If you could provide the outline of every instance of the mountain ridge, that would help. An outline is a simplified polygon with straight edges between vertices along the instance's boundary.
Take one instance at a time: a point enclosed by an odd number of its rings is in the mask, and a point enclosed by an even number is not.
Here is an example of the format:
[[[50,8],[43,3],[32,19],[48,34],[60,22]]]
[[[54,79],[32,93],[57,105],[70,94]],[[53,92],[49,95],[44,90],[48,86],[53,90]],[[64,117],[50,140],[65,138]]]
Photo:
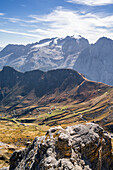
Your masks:
[[[25,146],[26,142],[32,141],[35,136],[45,135],[46,130],[52,127],[60,125],[64,128],[70,126],[81,124],[83,125],[87,123],[97,123],[110,133],[113,133],[113,87],[106,84],[88,80],[83,75],[79,73],[74,70],[68,69],[58,69],[45,72],[38,70],[30,71],[22,73],[6,65],[0,72],[0,119],[1,123],[0,126],[1,129],[0,134],[0,141],[5,144],[4,153],[0,155],[1,159],[5,164],[4,165],[8,166],[9,161],[8,159],[12,152],[16,146]],[[18,155],[16,151],[11,159],[12,165],[11,163],[12,168],[16,160],[15,154]],[[17,145],[12,148],[12,146],[7,145],[7,143]],[[84,134],[86,141],[86,134],[86,130]],[[98,151],[98,147],[94,148]],[[111,142],[113,143],[113,139]],[[19,150],[19,154],[21,153]],[[92,140],[92,134],[91,137]]]
[[[77,39],[72,36],[68,36],[63,39],[64,38],[53,38],[41,40],[38,42],[31,44],[25,45],[27,46],[21,45],[13,45],[11,44],[6,46],[0,53],[0,60],[1,70],[4,65],[8,65],[15,68],[16,69],[22,71],[28,71],[36,69],[41,69],[42,71],[46,71],[58,68],[72,68],[73,62],[74,61],[75,61],[78,56],[78,53],[87,46],[89,45],[89,44],[88,40],[82,37],[80,37]],[[71,60],[70,58],[69,56],[71,56]],[[64,65],[65,63],[65,67]]]
[[[95,44],[93,44],[81,52],[81,53],[77,59],[75,63],[74,68],[75,69],[79,72],[85,75],[88,79],[93,80],[100,82],[107,83],[105,84],[113,85],[113,77],[112,79],[113,71],[112,72],[113,64],[112,65],[113,58],[113,53],[112,55],[113,47],[113,40],[109,39],[110,38],[102,37],[104,38],[100,38]]]
[[[109,85],[113,85],[113,61],[113,52],[112,54],[113,48],[113,40],[109,38],[105,37],[102,37],[97,40],[94,44],[89,44],[88,40],[80,36],[78,38],[73,36],[68,36],[64,38],[53,37],[55,38],[49,38],[41,40],[38,42],[26,45],[16,45],[10,44],[0,51],[0,69],[1,69],[6,65],[13,67],[17,70],[22,71],[22,72],[29,71],[37,69],[44,71],[63,68],[72,69],[76,70],[81,73],[89,79],[92,80],[105,83]]]
[[[54,103],[66,101],[70,100],[74,101],[75,100],[81,102],[85,100],[87,100],[98,95],[111,88],[111,86],[106,85],[102,83],[92,82],[88,80],[79,73],[74,70],[68,69],[58,69],[45,72],[38,70],[31,71],[23,73],[19,72],[12,68],[6,65],[0,73],[0,93],[1,97],[0,102],[1,107],[3,105],[8,107],[8,110],[12,110],[16,108],[21,102],[21,107],[25,107],[33,104],[33,102],[38,105],[41,104],[47,104],[52,102]],[[101,93],[97,90],[101,88]],[[25,100],[28,103],[24,104]]]
[[[112,54],[113,48],[113,40],[109,38],[106,37],[102,37],[97,40],[94,44],[89,44],[88,40],[80,36],[77,38],[73,36],[68,36],[64,38],[57,38],[59,37],[45,39],[41,40],[38,42],[24,46],[25,45],[8,45],[1,51],[0,52],[0,69],[1,69],[6,65],[13,67],[18,70],[23,72],[38,69],[44,71],[46,71],[56,69],[60,69],[64,68],[77,70],[79,72],[89,79],[92,80],[105,83],[109,85],[113,85],[113,52]]]

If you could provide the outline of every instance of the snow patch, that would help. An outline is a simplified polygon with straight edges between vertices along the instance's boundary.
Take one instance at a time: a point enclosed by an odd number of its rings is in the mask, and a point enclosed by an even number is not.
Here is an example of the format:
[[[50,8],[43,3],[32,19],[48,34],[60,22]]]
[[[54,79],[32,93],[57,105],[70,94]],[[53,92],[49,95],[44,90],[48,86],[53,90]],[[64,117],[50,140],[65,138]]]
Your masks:
[[[32,47],[33,48],[37,48],[47,46],[49,45],[51,41],[46,42],[41,44],[38,44]]]

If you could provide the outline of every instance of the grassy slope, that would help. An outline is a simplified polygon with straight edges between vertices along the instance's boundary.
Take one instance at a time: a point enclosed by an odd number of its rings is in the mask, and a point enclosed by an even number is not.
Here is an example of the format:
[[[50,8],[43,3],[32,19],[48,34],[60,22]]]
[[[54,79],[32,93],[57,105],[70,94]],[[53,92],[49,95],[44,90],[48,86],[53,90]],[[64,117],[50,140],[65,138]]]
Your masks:
[[[0,141],[8,144],[10,145],[2,146],[0,144],[0,167],[9,165],[8,164],[8,160],[12,152],[16,149],[18,149],[22,147],[25,147],[25,143],[28,141],[32,141],[35,137],[35,136],[39,136],[44,135],[49,128],[55,126],[60,125],[63,127],[65,127],[69,125],[74,125],[80,123],[85,123],[94,121],[98,123],[102,126],[107,130],[111,130],[110,128],[113,124],[113,92],[113,87],[105,92],[101,93],[90,99],[79,103],[77,100],[70,100],[59,103],[52,103],[52,102],[42,107],[40,106],[38,112],[35,107],[39,106],[35,104],[25,107],[24,109],[26,113],[17,118],[12,118],[10,113],[9,117],[4,116],[6,117],[3,118],[1,113],[0,126]]]

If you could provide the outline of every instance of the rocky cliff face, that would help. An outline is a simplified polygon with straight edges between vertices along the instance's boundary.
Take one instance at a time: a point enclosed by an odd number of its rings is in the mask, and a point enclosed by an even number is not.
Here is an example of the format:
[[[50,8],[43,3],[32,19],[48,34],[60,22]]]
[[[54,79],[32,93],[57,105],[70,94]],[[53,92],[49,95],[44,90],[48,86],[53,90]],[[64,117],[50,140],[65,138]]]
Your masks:
[[[74,68],[76,70],[81,73],[85,75],[88,79],[105,83],[111,85],[113,85],[113,50],[113,40],[109,39],[105,37],[101,37],[96,43],[91,45],[87,48],[81,52],[75,63]]]
[[[113,170],[113,156],[111,150],[112,149],[111,144],[111,140],[108,135],[102,128],[95,124],[90,123],[90,124],[83,125],[79,125],[68,127],[64,129],[60,127],[52,128],[51,129],[47,131],[46,135],[41,137],[36,137],[32,144],[29,145],[26,149],[19,151],[14,152],[11,158],[10,159],[10,170],[26,170],[24,169],[33,170],[92,170]]]

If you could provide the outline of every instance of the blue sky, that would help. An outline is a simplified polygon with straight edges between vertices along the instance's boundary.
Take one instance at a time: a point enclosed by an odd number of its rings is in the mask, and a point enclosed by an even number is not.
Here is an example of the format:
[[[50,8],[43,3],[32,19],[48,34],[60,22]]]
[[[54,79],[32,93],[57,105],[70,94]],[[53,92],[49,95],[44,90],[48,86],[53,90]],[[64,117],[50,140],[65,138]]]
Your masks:
[[[8,44],[26,44],[39,41],[40,39],[52,37],[64,37],[68,35],[80,35],[88,39],[90,43],[94,43],[99,37],[105,36],[113,39],[113,0],[6,0],[2,1],[0,1],[0,47],[6,46]]]

